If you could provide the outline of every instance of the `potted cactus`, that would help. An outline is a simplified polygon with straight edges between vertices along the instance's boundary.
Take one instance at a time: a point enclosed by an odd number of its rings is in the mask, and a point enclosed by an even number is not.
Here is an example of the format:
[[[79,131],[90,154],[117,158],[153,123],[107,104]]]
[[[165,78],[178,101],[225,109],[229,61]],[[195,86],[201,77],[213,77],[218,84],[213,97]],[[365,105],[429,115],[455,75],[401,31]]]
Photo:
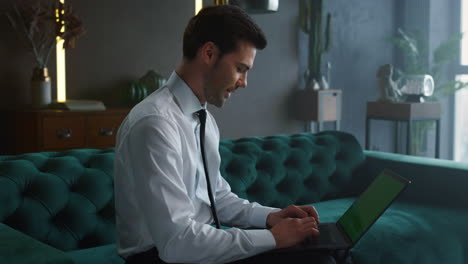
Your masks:
[[[325,31],[322,30],[323,20],[322,0],[300,0],[299,14],[301,30],[309,36],[309,45],[308,68],[305,74],[307,89],[328,89],[328,83],[325,79],[322,73],[322,54],[328,51],[330,47],[330,36],[331,14],[327,12]]]

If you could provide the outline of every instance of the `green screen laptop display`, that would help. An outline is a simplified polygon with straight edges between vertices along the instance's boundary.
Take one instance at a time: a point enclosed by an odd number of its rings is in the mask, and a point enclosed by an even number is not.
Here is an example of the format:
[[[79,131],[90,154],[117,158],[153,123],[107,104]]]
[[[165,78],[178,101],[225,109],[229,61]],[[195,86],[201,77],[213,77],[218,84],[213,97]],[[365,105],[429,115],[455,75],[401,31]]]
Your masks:
[[[377,178],[358,199],[346,213],[339,219],[338,223],[346,233],[353,243],[357,241],[361,236],[376,220],[386,208],[406,186],[404,183],[393,177],[384,171]]]

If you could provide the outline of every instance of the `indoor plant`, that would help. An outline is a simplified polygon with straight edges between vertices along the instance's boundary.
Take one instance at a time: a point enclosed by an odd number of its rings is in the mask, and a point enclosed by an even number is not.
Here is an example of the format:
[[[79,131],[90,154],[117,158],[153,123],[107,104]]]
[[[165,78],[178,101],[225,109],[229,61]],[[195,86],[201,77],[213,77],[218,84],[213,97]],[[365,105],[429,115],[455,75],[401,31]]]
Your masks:
[[[33,107],[42,107],[51,102],[50,80],[47,69],[51,53],[56,43],[57,37],[63,38],[64,42],[63,48],[73,46],[74,40],[84,33],[84,28],[80,19],[73,13],[71,6],[65,6],[57,0],[48,0],[26,1],[23,0],[16,3],[13,7],[12,12],[6,14],[13,28],[23,36],[26,41],[28,49],[33,53],[35,61],[31,83]]]
[[[311,89],[327,89],[328,85],[322,73],[322,54],[328,51],[330,47],[330,36],[331,14],[327,13],[325,31],[324,33],[322,28],[323,18],[323,5],[322,0],[300,0],[299,14],[300,24],[300,29],[309,36],[308,63],[308,68],[305,76],[306,78],[306,88]]]
[[[389,40],[397,46],[402,52],[404,60],[403,68],[395,68],[398,79],[403,79],[406,75],[424,74],[428,74],[433,77],[435,85],[434,95],[426,99],[434,101],[439,97],[451,94],[458,90],[468,86],[468,83],[457,80],[447,80],[445,75],[448,65],[459,57],[459,45],[463,35],[462,33],[456,34],[453,35],[443,42],[433,51],[432,60],[428,60],[427,44],[421,40],[417,33],[407,32],[400,28],[396,37],[389,38]]]
[[[405,76],[419,74],[428,74],[433,77],[435,85],[434,94],[430,97],[425,97],[429,101],[437,101],[438,98],[452,94],[458,90],[467,87],[468,83],[455,79],[451,79],[447,80],[446,71],[448,66],[459,57],[459,47],[463,34],[461,33],[455,34],[444,41],[435,48],[432,54],[432,60],[430,60],[427,45],[421,38],[418,32],[407,32],[400,28],[398,31],[398,35],[388,39],[393,43],[402,51],[404,62],[401,68],[395,68],[398,80],[403,80]],[[427,132],[433,127],[433,123],[429,121],[420,121],[415,124],[412,135],[412,152],[418,155],[424,153],[423,148]]]

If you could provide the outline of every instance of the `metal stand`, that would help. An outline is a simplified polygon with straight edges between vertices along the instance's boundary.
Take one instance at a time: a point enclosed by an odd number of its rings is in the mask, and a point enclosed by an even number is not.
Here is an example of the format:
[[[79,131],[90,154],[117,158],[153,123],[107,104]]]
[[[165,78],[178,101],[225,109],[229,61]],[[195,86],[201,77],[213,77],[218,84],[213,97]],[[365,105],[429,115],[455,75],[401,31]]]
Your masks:
[[[432,102],[420,103],[400,103],[378,102],[367,102],[366,123],[365,148],[369,150],[370,144],[370,120],[387,120],[396,122],[394,139],[395,137],[395,153],[398,149],[400,125],[401,122],[406,123],[406,154],[411,155],[411,145],[412,141],[411,134],[414,122],[421,121],[434,121],[436,125],[435,148],[435,157],[440,158],[440,126],[441,108],[439,103]]]

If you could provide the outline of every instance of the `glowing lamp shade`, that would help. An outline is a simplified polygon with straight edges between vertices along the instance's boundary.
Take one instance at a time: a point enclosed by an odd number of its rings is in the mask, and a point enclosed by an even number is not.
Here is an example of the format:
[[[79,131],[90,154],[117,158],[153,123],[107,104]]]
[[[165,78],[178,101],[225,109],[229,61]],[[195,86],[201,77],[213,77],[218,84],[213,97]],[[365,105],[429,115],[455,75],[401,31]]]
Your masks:
[[[203,4],[203,0],[195,0],[195,15],[199,13],[198,12],[202,9]]]
[[[57,76],[57,102],[66,102],[66,71],[65,50],[63,46],[64,41],[61,37],[57,36],[56,41],[56,56],[57,64],[56,62],[57,70],[56,68]],[[62,25],[60,32],[65,33],[65,26],[62,17],[64,13],[64,9],[56,9],[56,19],[57,23],[61,23]],[[63,7],[65,0],[60,0]]]

